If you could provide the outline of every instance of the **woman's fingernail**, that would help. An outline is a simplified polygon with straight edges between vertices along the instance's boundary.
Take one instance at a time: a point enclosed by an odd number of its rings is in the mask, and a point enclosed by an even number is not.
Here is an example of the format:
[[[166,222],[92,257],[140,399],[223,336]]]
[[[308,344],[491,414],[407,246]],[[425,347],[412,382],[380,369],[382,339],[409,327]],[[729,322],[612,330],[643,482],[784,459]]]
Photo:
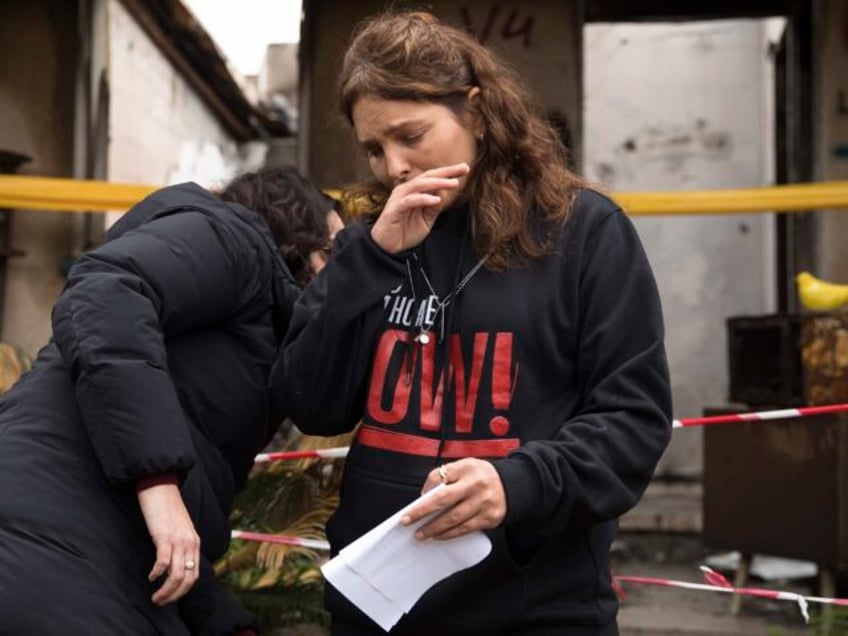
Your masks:
[[[424,540],[425,538],[425,536],[423,532],[421,531],[417,531],[414,536],[415,536],[416,539],[420,540]]]
[[[409,524],[411,520],[409,516],[407,515],[406,515],[401,518],[400,523],[403,525],[407,525]]]

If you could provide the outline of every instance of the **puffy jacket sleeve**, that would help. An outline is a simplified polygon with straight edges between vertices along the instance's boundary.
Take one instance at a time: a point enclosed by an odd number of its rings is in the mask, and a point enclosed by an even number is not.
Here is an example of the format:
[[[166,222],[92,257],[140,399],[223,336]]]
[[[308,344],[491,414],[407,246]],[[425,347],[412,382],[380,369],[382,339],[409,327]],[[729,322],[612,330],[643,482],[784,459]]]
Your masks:
[[[508,457],[494,462],[503,482],[508,500],[507,524],[530,524],[551,535],[571,526],[585,526],[618,517],[634,505],[646,487],[670,438],[671,403],[660,301],[651,270],[631,221],[619,210],[612,211],[588,233],[582,252],[577,297],[579,316],[578,374],[582,407],[576,415],[559,424],[553,439],[529,441]]]
[[[390,255],[374,243],[367,225],[357,222],[337,235],[332,259],[306,289],[297,301],[281,358],[275,366],[271,380],[273,393],[284,405],[283,409],[304,433],[315,435],[335,435],[351,430],[361,417],[364,407],[366,377],[372,357],[374,335],[378,327],[385,296],[406,279],[405,256]]]
[[[182,474],[195,462],[189,422],[182,409],[167,364],[166,340],[172,336],[209,325],[226,324],[235,314],[255,305],[262,288],[262,261],[268,267],[267,249],[251,236],[251,230],[198,211],[184,211],[153,220],[110,241],[81,257],[70,270],[68,282],[53,310],[53,335],[73,380],[83,423],[107,479],[117,484],[133,482],[146,475],[167,472]]]

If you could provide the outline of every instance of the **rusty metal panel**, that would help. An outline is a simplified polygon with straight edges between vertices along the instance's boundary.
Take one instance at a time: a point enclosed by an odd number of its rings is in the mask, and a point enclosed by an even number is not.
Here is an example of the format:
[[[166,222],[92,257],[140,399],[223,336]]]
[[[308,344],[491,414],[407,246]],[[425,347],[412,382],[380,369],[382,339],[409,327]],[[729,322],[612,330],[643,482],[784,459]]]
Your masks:
[[[709,427],[705,430],[704,493],[704,542],[711,547],[734,549],[747,553],[756,553],[811,560],[829,568],[844,569],[848,564],[848,534],[846,530],[848,503],[846,484],[848,452],[848,418],[844,413],[805,418],[754,422]],[[723,411],[712,408],[711,415]]]
[[[810,315],[804,318],[801,334],[801,349],[803,361],[804,387],[806,403],[816,405],[848,402],[848,312],[832,312]]]

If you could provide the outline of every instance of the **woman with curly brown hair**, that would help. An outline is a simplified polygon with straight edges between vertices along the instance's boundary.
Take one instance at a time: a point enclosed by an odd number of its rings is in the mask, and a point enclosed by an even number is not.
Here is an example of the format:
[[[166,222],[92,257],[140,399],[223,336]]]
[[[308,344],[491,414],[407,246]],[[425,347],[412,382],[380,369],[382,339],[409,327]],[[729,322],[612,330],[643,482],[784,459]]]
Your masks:
[[[396,13],[371,18],[357,30],[344,59],[340,79],[340,105],[368,159],[374,181],[353,192],[371,201],[373,212],[340,234],[332,260],[298,301],[284,351],[279,392],[301,430],[313,434],[338,434],[362,420],[346,464],[339,508],[326,529],[335,552],[441,481],[447,486],[402,520],[409,525],[438,512],[416,532],[419,540],[443,540],[480,530],[491,536],[493,551],[484,561],[435,585],[393,629],[394,634],[617,634],[608,552],[620,515],[637,503],[670,436],[670,399],[660,304],[650,267],[630,221],[617,206],[569,171],[559,138],[514,74],[475,39],[425,13]],[[327,597],[335,634],[371,634],[380,629],[329,585]]]

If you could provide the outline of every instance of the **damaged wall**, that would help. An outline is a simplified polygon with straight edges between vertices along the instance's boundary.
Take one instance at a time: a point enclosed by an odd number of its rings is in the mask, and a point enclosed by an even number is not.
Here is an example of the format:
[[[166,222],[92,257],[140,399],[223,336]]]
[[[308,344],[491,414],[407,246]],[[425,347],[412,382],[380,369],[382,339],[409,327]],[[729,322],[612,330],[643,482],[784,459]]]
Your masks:
[[[264,146],[249,145],[241,148],[179,72],[167,59],[117,0],[109,0],[110,62],[110,141],[108,157],[109,180],[162,185],[193,180],[205,186],[216,186],[226,181],[240,170],[258,168],[264,160]]]
[[[86,8],[82,16],[77,14],[78,3],[55,0],[34,0],[30,2],[0,3],[0,39],[3,43],[3,62],[0,66],[0,148],[32,156],[33,160],[21,170],[26,174],[63,177],[95,176],[115,181],[164,184],[193,179],[207,186],[218,185],[240,170],[259,167],[263,163],[267,147],[264,143],[237,144],[199,97],[117,0],[98,0],[78,5]],[[78,253],[89,231],[82,228],[83,216],[59,212],[13,211],[9,244],[27,254],[8,261],[4,299],[2,340],[34,354],[51,336],[50,310],[65,282],[63,267]],[[84,100],[86,75],[91,74],[91,105]],[[104,106],[108,129],[100,136],[98,122]],[[107,69],[106,93],[101,93],[99,70]],[[96,132],[97,140],[87,138]]]
[[[674,24],[588,25],[584,34],[585,76],[584,163],[587,175],[616,191],[645,190],[682,190],[770,185],[773,178],[773,66],[769,57],[765,23],[754,21],[717,21]],[[635,222],[654,269],[663,302],[676,418],[700,415],[703,408],[727,403],[727,368],[725,319],[732,315],[766,313],[774,309],[773,215],[735,215],[725,216],[637,217]],[[696,476],[702,471],[701,432],[694,429],[676,435],[660,466],[659,473]]]

